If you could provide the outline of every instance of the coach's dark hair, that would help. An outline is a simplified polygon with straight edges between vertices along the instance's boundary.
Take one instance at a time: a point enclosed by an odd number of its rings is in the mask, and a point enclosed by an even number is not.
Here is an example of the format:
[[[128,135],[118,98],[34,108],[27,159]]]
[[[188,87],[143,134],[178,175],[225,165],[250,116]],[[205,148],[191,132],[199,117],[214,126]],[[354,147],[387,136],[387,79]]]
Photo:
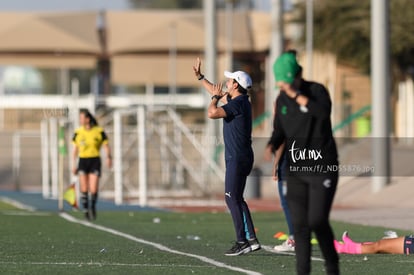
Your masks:
[[[89,118],[90,124],[91,127],[98,126],[98,123],[95,117],[90,113],[88,109],[84,108],[81,108],[79,112],[85,115],[85,117]]]
[[[239,84],[241,83],[239,83],[234,79],[233,78],[234,83],[237,83],[238,85],[237,89],[239,93],[243,94],[247,94],[248,90],[244,88]]]

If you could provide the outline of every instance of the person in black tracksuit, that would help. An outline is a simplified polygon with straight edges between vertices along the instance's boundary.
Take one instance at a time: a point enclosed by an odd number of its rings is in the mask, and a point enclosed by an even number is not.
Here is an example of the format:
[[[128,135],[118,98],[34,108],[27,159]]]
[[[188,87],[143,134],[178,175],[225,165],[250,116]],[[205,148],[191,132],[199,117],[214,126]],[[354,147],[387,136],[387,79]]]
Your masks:
[[[330,117],[331,113],[331,101],[327,89],[321,84],[304,80],[301,75],[301,66],[297,63],[295,53],[287,52],[278,57],[273,67],[276,83],[281,92],[276,101],[276,109],[274,121],[274,129],[270,142],[275,150],[284,143],[287,156],[286,176],[287,180],[287,193],[286,197],[291,214],[296,244],[296,268],[298,274],[310,274],[311,270],[311,233],[314,232],[325,260],[326,274],[339,274],[339,258],[334,246],[334,234],[329,222],[329,216],[338,181],[338,157],[336,144],[332,134]]]

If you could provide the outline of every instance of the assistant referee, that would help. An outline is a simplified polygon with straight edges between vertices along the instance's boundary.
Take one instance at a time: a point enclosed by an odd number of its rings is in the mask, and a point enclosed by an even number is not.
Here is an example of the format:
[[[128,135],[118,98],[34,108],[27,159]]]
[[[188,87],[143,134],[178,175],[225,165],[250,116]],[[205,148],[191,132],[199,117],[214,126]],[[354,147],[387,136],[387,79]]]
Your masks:
[[[80,112],[79,118],[81,126],[75,131],[72,141],[73,145],[73,159],[75,164],[78,159],[78,165],[73,168],[73,173],[79,177],[81,196],[81,202],[83,206],[85,218],[89,220],[96,220],[96,204],[98,196],[99,180],[101,173],[101,164],[100,151],[102,144],[106,152],[107,168],[112,168],[112,160],[111,151],[105,131],[100,127],[92,114],[86,109],[81,109]],[[89,193],[91,203],[89,206]]]

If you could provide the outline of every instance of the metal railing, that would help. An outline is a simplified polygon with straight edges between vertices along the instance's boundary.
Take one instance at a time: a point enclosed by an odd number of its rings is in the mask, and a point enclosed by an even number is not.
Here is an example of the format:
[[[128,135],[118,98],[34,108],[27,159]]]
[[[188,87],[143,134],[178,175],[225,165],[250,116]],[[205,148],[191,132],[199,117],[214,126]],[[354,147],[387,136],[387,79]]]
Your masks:
[[[143,106],[114,111],[113,139],[114,163],[114,195],[116,204],[124,203],[124,197],[133,198],[138,198],[139,204],[143,206],[147,204],[149,196],[164,188],[171,196],[174,190],[188,189],[194,194],[208,195],[211,190],[209,182],[224,182],[224,170],[208,156],[205,149],[207,147],[200,142],[201,133],[197,136],[187,125],[183,123],[178,114],[170,108],[160,108],[150,111]],[[137,119],[133,125],[127,125],[122,121],[129,117]],[[126,145],[133,154],[126,157],[125,151]],[[135,177],[139,185],[133,185]]]

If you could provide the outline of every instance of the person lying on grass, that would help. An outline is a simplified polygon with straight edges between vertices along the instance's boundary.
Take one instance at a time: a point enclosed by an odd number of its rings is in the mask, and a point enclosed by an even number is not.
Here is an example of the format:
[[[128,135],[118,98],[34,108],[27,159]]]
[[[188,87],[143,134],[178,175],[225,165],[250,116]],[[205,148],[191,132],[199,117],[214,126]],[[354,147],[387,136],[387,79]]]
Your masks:
[[[349,236],[347,231],[345,231],[342,236],[342,242],[335,240],[334,241],[335,248],[338,253],[347,254],[376,254],[380,253],[389,254],[414,254],[414,235],[409,235],[401,237],[381,239],[373,242],[356,242],[352,240]]]

